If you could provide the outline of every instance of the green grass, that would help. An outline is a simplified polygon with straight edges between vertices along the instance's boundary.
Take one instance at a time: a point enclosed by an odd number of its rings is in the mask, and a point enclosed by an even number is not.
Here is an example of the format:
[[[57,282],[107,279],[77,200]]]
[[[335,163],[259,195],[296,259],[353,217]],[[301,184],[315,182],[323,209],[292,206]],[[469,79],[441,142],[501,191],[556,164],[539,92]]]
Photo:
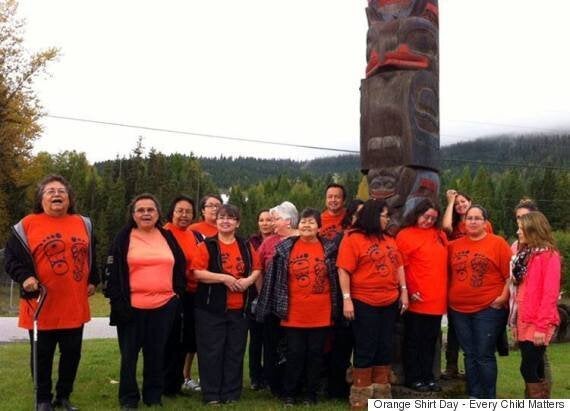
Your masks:
[[[118,388],[119,354],[117,340],[84,340],[83,354],[72,400],[84,411],[95,410],[111,410],[118,409],[117,392]],[[28,410],[33,402],[33,386],[29,369],[29,343],[0,344],[0,392],[10,395],[3,395],[1,409],[18,410]],[[522,378],[519,373],[520,355],[518,351],[514,351],[507,357],[499,357],[499,373],[498,394],[499,398],[521,398],[523,390]],[[568,364],[570,356],[570,344],[555,344],[548,348],[550,361],[552,365],[554,382],[553,398],[570,398],[570,368]],[[267,391],[257,392],[245,388],[242,399],[238,404],[222,407],[227,409],[244,410],[269,410],[282,408],[281,403],[271,397]],[[195,394],[190,397],[164,398],[164,407],[160,410],[204,409],[199,396]],[[317,410],[347,410],[347,403],[335,401],[323,401],[317,406],[311,408]],[[247,371],[244,376],[244,387],[249,387]]]
[[[102,292],[99,289],[94,295],[89,298],[89,302],[90,306],[91,314],[92,317],[105,317],[109,316],[110,310],[109,300],[104,297]]]

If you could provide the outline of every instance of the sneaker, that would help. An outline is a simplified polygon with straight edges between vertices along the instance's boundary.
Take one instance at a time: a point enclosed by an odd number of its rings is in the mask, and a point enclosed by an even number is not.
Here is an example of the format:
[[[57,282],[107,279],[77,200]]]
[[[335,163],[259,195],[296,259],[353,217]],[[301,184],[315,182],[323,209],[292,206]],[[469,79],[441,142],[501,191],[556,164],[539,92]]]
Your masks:
[[[407,387],[415,391],[420,392],[428,392],[429,390],[428,386],[424,383],[420,381],[418,381],[407,385]]]
[[[442,391],[442,387],[437,383],[434,381],[430,381],[425,385],[428,387],[429,391],[436,392],[440,392]]]
[[[192,379],[186,379],[182,386],[182,389],[186,391],[192,391],[197,392],[201,391],[201,388],[199,382]]]

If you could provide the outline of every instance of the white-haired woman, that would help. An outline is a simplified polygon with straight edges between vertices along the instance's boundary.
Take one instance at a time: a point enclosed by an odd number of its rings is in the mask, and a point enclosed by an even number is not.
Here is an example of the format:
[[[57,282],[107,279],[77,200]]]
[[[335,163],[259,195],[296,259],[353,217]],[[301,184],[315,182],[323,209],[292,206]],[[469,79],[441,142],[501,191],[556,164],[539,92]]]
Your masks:
[[[299,219],[299,215],[296,206],[287,200],[269,210],[273,221],[274,230],[274,234],[265,239],[258,250],[264,274],[269,272],[269,268],[276,250],[277,245],[287,238],[298,234],[297,226]],[[265,378],[272,392],[276,396],[281,396],[282,384],[282,373],[278,366],[279,361],[281,357],[278,351],[279,343],[283,336],[280,324],[280,319],[273,315],[263,319],[258,319],[264,323],[264,350],[263,357]],[[261,280],[257,287],[261,288]]]

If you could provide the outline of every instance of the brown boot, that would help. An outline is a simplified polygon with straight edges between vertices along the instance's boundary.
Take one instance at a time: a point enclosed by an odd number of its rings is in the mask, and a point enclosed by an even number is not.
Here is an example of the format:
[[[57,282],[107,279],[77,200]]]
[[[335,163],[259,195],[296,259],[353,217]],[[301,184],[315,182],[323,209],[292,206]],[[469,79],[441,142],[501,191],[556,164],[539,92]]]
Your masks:
[[[352,373],[353,385],[352,383],[349,400],[352,410],[363,410],[368,408],[368,399],[372,398],[373,391],[372,384],[372,368],[353,368]]]
[[[526,383],[526,392],[528,396],[528,398],[533,399],[537,399],[546,398],[544,395],[544,385],[542,380],[541,382],[535,383]]]
[[[372,369],[372,376],[373,398],[382,399],[392,399],[390,379],[391,375],[391,365],[385,366],[374,366]]]
[[[543,396],[540,398],[549,399],[551,398],[551,382],[546,379],[542,379],[540,383],[542,386]]]

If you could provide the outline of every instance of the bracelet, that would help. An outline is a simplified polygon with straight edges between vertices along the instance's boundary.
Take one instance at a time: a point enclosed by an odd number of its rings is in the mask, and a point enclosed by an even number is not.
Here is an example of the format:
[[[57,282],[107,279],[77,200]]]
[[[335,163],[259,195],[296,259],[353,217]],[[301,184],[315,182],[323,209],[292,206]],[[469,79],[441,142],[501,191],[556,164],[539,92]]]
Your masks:
[[[351,299],[350,298],[350,293],[343,293],[342,296],[343,300]]]
[[[407,286],[406,285],[402,285],[401,284],[400,289],[405,290],[403,289],[407,289]]]

